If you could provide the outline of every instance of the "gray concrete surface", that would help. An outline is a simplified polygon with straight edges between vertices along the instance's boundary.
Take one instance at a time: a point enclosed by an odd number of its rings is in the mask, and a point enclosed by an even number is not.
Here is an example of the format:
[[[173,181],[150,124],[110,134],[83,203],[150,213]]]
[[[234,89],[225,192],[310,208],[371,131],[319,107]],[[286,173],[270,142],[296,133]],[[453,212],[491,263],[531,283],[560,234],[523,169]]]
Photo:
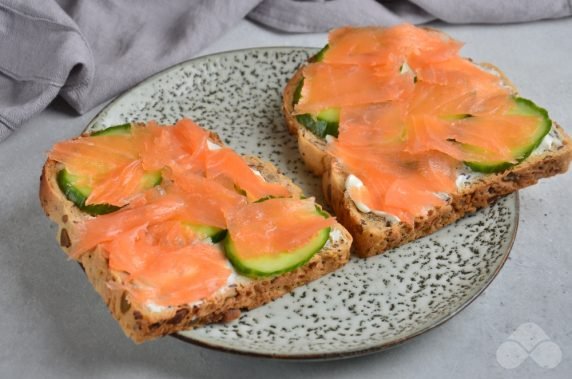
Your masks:
[[[520,226],[510,259],[492,285],[469,307],[444,325],[404,345],[386,352],[348,360],[312,363],[286,362],[231,355],[186,344],[171,337],[138,346],[124,336],[78,268],[66,259],[54,239],[55,227],[43,216],[37,196],[40,171],[47,151],[56,141],[77,135],[98,109],[79,117],[59,100],[0,144],[0,339],[0,378],[288,378],[380,378],[384,377],[487,378],[569,377],[572,370],[572,231],[570,224],[572,174],[564,175],[522,191]],[[572,133],[572,19],[500,26],[458,26],[436,25],[467,44],[463,52],[479,61],[491,61],[503,69],[526,96],[549,109],[552,117]],[[497,361],[496,351],[518,327],[532,322],[544,331],[562,353],[561,361],[553,349],[549,367],[543,367],[530,358],[515,368],[508,369],[506,360]],[[201,54],[239,48],[275,45],[322,46],[326,35],[280,35],[245,21]]]

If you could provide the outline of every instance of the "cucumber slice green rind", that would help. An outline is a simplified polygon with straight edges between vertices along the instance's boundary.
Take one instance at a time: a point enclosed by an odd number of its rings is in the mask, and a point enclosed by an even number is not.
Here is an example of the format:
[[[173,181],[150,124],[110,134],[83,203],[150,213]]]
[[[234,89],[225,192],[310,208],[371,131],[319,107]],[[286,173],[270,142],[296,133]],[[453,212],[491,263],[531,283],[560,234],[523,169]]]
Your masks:
[[[328,218],[332,216],[327,212],[321,208],[317,205],[315,207],[317,213],[325,218]]]
[[[449,115],[441,116],[441,119],[448,121],[453,121],[460,120],[472,117],[474,117],[470,114],[451,114],[453,115]]]
[[[321,250],[328,240],[330,232],[330,228],[328,227],[321,230],[307,243],[304,246],[293,251],[279,254],[273,254],[271,257],[267,256],[249,259],[240,259],[229,233],[224,240],[224,250],[227,257],[237,271],[242,275],[253,278],[265,277],[279,275],[293,270],[307,263],[317,252]]]
[[[538,126],[538,130],[532,142],[519,148],[514,151],[516,163],[504,162],[464,162],[465,165],[474,171],[485,173],[496,173],[507,169],[521,162],[529,156],[540,144],[545,136],[550,132],[552,125],[552,121],[549,117],[547,110],[540,107],[530,100],[516,96],[514,99],[516,106],[508,113],[514,115],[524,115],[539,116],[541,120]]]
[[[60,189],[64,194],[68,200],[69,200],[79,207],[85,205],[86,195],[72,184],[72,179],[70,174],[64,168],[58,172],[57,177],[57,182]]]
[[[515,164],[509,162],[493,163],[466,162],[463,163],[472,170],[478,172],[484,173],[486,174],[499,172],[507,169],[515,165]]]
[[[224,240],[226,237],[228,233],[226,229],[222,229],[222,230],[211,236],[210,236],[212,243],[218,243]]]
[[[267,200],[276,198],[277,197],[272,195],[269,195],[262,197],[254,201],[253,203],[259,203],[263,202]]]
[[[112,126],[102,130],[96,131],[90,134],[90,136],[116,135],[126,135],[130,134],[131,128],[131,124],[129,123],[125,123],[127,124],[124,124]]]
[[[226,229],[222,229],[218,227],[206,225],[195,224],[187,222],[184,222],[184,225],[189,228],[195,232],[205,237],[210,238],[213,243],[217,243],[222,241],[226,237],[227,231]]]
[[[310,62],[321,62],[323,59],[326,53],[329,49],[329,44],[326,44],[318,53],[309,59]]]
[[[121,207],[116,206],[109,204],[92,204],[86,206],[80,207],[81,210],[86,213],[92,216],[102,215],[114,212],[120,209]]]
[[[293,97],[293,104],[291,105],[295,106],[299,101],[301,97],[301,93],[303,86],[304,82],[304,78],[302,78],[298,84],[294,92]]]
[[[100,204],[84,205],[87,197],[83,192],[73,185],[73,176],[68,173],[64,168],[58,172],[56,179],[59,187],[69,201],[75,204],[80,210],[93,216],[100,215],[113,212],[121,208],[119,207],[108,204]]]
[[[314,118],[311,114],[302,114],[296,116],[297,121],[309,130],[318,137],[323,139],[328,135],[332,136],[337,137],[339,133],[339,126],[337,122],[330,122]]]
[[[518,107],[512,110],[511,114],[522,115],[533,115],[540,116],[541,120],[541,123],[538,128],[538,131],[534,139],[529,145],[522,147],[515,152],[520,156],[520,161],[526,159],[541,143],[543,139],[550,131],[553,123],[548,114],[547,110],[537,105],[533,102],[531,100],[519,97],[515,97],[515,101]]]

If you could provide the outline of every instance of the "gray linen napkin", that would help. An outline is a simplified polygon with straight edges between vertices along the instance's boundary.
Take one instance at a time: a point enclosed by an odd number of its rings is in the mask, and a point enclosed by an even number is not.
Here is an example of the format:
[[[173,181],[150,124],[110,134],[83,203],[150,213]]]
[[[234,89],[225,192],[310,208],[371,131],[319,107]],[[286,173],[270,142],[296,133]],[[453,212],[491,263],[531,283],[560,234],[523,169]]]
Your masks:
[[[408,22],[417,24],[424,23],[438,19],[450,23],[512,23],[564,17],[572,15],[572,0],[408,0],[299,0],[265,0],[249,14],[249,18],[274,28],[291,32],[319,32],[343,25],[390,25],[402,22]]]
[[[4,139],[20,124],[42,110],[58,95],[64,99],[80,114],[123,91],[148,76],[164,68],[190,58],[247,15],[250,19],[275,29],[291,32],[316,32],[347,24],[362,25],[389,25],[401,22],[422,23],[437,19],[453,23],[474,22],[516,22],[568,16],[572,14],[571,0],[499,0],[495,1],[475,0],[420,0],[398,1],[350,0],[311,1],[295,0],[26,0],[0,0],[0,141]]]

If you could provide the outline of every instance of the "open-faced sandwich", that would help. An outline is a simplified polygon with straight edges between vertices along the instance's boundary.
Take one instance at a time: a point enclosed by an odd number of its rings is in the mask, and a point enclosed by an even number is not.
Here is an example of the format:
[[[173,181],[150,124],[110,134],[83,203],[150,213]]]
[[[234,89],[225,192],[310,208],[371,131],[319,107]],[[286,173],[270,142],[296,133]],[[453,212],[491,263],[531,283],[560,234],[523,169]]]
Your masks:
[[[431,233],[469,213],[489,204],[499,197],[535,183],[542,178],[565,172],[572,156],[571,141],[561,128],[549,118],[548,112],[530,100],[520,97],[511,83],[497,68],[488,64],[477,64],[459,55],[461,43],[437,31],[405,24],[389,28],[343,28],[330,31],[328,44],[293,75],[284,91],[283,110],[290,131],[297,136],[300,153],[306,164],[315,174],[322,175],[324,195],[339,220],[353,235],[356,254],[363,257],[374,255]]]
[[[40,199],[46,214],[59,225],[58,239],[63,249],[82,265],[89,279],[127,335],[138,342],[209,323],[237,318],[241,310],[257,307],[344,265],[348,259],[352,236],[311,198],[305,198],[299,189],[273,166],[255,157],[241,156],[222,144],[216,135],[208,132],[186,118],[171,126],[160,126],[155,123],[119,125],[56,144],[50,152],[41,177]]]

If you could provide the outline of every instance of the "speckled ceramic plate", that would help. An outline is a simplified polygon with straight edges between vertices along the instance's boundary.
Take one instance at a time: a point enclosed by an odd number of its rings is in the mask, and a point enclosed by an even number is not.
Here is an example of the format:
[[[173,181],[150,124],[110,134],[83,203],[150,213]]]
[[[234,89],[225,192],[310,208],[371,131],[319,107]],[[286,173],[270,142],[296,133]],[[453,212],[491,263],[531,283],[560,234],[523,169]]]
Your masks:
[[[518,197],[514,194],[432,235],[381,255],[365,260],[354,258],[341,270],[299,289],[268,305],[243,314],[238,320],[228,324],[210,326],[177,334],[181,339],[209,347],[238,353],[294,359],[318,359],[348,357],[381,350],[408,340],[441,324],[460,311],[480,294],[494,278],[507,258],[516,232],[518,217]],[[305,48],[262,48],[221,53],[185,62],[150,78],[113,101],[88,126],[89,131],[128,121],[145,121],[153,119],[163,123],[172,123],[182,117],[190,117],[205,127],[216,131],[226,143],[241,153],[255,154],[273,162],[308,193],[321,199],[318,179],[309,174],[298,156],[296,140],[287,133],[280,110],[281,91],[296,68],[317,50]]]

